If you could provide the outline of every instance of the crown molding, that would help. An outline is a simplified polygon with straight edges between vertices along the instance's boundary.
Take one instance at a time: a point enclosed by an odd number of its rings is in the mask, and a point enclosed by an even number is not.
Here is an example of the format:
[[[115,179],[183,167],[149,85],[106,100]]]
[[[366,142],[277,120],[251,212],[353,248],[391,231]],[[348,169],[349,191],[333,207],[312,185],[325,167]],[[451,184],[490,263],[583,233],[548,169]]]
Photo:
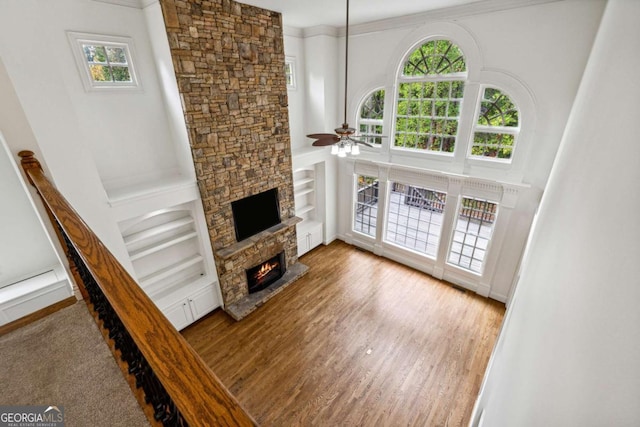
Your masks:
[[[94,1],[104,3],[134,8],[138,9],[142,9],[143,7],[143,0],[92,0]]]
[[[302,28],[297,27],[285,26],[287,25],[283,26],[283,33],[285,36],[289,36],[293,37],[302,38],[304,37],[304,32]]]
[[[371,33],[387,30],[410,27],[420,26],[428,22],[458,19],[470,16],[544,4],[564,1],[566,0],[487,0],[485,1],[433,10],[415,14],[386,19],[355,25],[350,25],[350,35],[355,35]],[[338,28],[338,36],[345,36],[345,26]]]
[[[318,26],[303,28],[302,31],[303,37],[308,38],[306,37],[311,37],[324,35],[328,36],[337,37],[340,35],[340,29],[330,26],[324,25],[320,25],[322,26]]]
[[[429,22],[458,19],[475,15],[557,2],[566,0],[487,0],[485,1],[433,10],[415,14],[391,18],[354,25],[350,25],[350,35],[359,35],[395,29],[420,26]],[[345,35],[345,27],[336,27],[323,25],[319,26],[301,28],[297,27],[285,27],[285,35],[305,38],[323,35],[341,37]]]

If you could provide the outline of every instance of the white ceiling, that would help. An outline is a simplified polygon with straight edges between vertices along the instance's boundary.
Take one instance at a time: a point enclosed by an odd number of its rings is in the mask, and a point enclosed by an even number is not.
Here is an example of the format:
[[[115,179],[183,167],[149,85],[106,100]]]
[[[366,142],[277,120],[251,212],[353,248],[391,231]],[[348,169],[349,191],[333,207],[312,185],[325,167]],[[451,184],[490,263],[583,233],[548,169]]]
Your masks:
[[[346,0],[239,0],[239,2],[283,13],[283,25],[291,27],[305,28],[322,25],[341,27],[345,25]],[[415,14],[432,10],[453,7],[473,3],[484,2],[488,0],[350,0],[350,24],[358,24],[396,17]]]

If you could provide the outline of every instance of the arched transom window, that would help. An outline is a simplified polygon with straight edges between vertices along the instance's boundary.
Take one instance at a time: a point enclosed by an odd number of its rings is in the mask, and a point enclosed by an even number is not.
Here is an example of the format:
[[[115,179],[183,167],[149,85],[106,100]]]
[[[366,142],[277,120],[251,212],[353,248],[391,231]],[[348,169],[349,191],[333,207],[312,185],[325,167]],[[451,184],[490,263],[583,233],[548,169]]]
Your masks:
[[[519,129],[519,111],[509,96],[503,91],[490,87],[485,87],[481,98],[470,155],[474,157],[485,157],[506,160],[511,159]]]
[[[384,89],[378,89],[369,94],[361,105],[358,117],[358,129],[361,136],[367,136],[367,142],[378,146],[382,144],[383,126],[384,102],[385,93]]]

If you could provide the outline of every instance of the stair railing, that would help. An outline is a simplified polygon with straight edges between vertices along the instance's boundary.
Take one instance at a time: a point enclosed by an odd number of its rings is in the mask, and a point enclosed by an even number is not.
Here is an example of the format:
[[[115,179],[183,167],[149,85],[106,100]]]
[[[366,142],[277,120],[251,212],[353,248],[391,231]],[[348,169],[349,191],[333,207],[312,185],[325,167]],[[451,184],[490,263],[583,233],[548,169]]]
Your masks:
[[[134,391],[152,425],[177,426],[250,426],[258,425],[166,318],[55,187],[46,177],[39,162],[31,151],[20,151],[21,164],[31,185],[35,187],[45,207],[63,247],[74,279],[116,357],[126,364],[130,384],[143,391],[142,395]]]

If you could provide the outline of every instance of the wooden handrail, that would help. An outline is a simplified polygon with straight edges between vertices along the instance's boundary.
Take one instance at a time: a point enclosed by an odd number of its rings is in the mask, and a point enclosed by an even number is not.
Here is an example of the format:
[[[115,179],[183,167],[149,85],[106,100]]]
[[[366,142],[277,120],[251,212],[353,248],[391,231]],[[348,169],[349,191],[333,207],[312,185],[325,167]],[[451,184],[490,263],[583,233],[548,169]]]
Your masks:
[[[157,378],[180,414],[180,420],[164,424],[199,426],[251,426],[257,424],[166,318],[61,194],[45,176],[40,164],[31,151],[22,151],[18,154],[29,181],[37,190],[55,226],[59,227],[58,231],[63,247],[78,254],[67,254],[70,261],[78,263],[73,256],[78,256],[83,265],[70,266],[79,269],[80,273],[74,272],[74,278],[82,277],[83,285],[88,288],[87,281],[94,281],[126,331],[119,330],[119,323],[110,330],[110,335],[129,335],[152,371],[151,375]],[[139,368],[130,364],[129,371],[134,371]],[[92,277],[85,278],[87,271]],[[111,320],[104,323],[115,323]]]

